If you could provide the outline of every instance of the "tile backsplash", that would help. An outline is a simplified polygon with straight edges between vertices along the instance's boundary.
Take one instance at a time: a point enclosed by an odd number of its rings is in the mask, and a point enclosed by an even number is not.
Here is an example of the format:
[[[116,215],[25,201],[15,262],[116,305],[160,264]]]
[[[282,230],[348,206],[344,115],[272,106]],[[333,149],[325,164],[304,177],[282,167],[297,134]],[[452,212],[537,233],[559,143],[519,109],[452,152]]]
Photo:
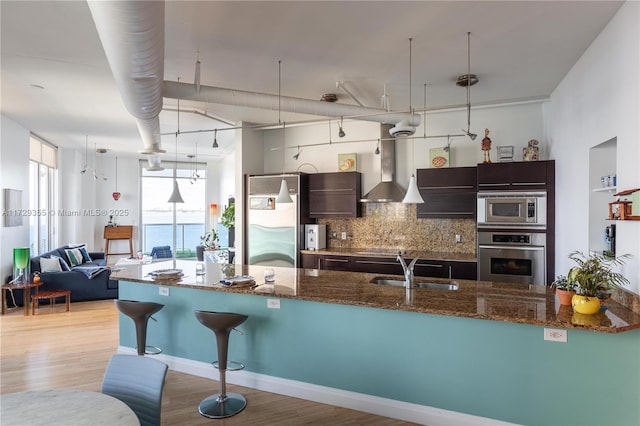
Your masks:
[[[416,214],[416,205],[412,204],[392,203],[363,203],[363,217],[338,219],[320,219],[318,223],[327,225],[327,248],[373,248],[432,251],[447,253],[476,253],[476,222],[472,219],[417,219]],[[461,242],[456,244],[455,235],[461,235]],[[341,236],[344,231],[348,237],[342,241]]]

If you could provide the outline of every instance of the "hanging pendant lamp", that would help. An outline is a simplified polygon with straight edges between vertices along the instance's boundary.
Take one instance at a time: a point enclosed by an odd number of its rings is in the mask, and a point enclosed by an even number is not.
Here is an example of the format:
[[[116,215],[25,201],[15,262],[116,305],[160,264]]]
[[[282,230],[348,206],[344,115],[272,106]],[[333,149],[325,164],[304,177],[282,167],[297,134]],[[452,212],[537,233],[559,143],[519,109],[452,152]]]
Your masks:
[[[286,134],[286,124],[281,121],[281,59],[278,62],[278,116],[279,122],[283,124],[283,149],[282,147],[283,155],[283,168],[281,185],[280,190],[276,198],[276,205],[279,203],[293,203],[293,199],[291,198],[286,180],[284,175],[285,171],[285,166],[286,156],[285,152],[286,144],[285,138]]]
[[[177,131],[175,135],[175,155],[174,172],[173,189],[171,194],[168,200],[168,203],[184,203],[183,199],[180,192],[177,180],[177,169],[178,147],[178,135],[180,131],[179,118],[179,100],[178,98],[177,118]]]
[[[416,179],[413,173],[410,178],[409,185],[406,193],[401,203],[408,204],[420,204],[425,203],[419,192],[417,185]],[[412,114],[413,111],[411,103],[411,89],[412,91],[411,82],[411,52],[412,38],[409,38],[409,101],[409,110]],[[412,153],[411,157],[412,159],[412,168],[413,166],[413,152]],[[413,141],[408,142],[412,144],[411,146],[413,151]]]

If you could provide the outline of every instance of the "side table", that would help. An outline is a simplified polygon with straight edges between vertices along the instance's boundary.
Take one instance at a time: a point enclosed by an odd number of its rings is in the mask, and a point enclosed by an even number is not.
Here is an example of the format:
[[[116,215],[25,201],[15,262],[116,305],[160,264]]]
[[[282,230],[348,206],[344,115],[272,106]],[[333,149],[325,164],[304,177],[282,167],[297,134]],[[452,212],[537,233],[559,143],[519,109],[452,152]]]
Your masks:
[[[6,290],[14,290],[23,289],[23,299],[24,315],[27,316],[29,315],[29,305],[31,298],[31,288],[35,288],[35,293],[38,294],[38,287],[42,285],[42,282],[35,283],[31,282],[26,283],[15,283],[5,284],[1,286],[1,313],[3,316],[6,312],[6,296],[5,294]]]

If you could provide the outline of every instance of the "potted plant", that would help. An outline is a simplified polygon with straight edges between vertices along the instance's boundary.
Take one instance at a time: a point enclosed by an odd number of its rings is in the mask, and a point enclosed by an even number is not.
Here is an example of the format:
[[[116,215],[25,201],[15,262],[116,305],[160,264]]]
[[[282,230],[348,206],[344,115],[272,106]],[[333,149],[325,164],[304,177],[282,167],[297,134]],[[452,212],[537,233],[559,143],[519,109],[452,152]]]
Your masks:
[[[613,266],[624,264],[627,259],[632,257],[628,254],[623,255],[616,258],[608,258],[601,254],[594,252],[586,255],[579,251],[574,251],[568,257],[578,264],[571,268],[567,276],[568,282],[577,283],[576,294],[572,298],[572,306],[575,312],[586,314],[596,314],[600,309],[600,301],[598,297],[606,294],[613,288],[627,285],[629,282],[622,274],[612,271]]]
[[[211,231],[206,233],[200,237],[201,245],[205,250],[213,250],[218,248],[218,233],[215,229],[211,229]]]
[[[569,281],[566,276],[560,274],[552,284],[555,289],[555,292],[559,299],[561,305],[566,305],[571,306],[571,302],[572,298],[576,293],[577,282],[573,281]]]
[[[220,224],[228,229],[228,236],[229,234],[228,243],[229,247],[234,247],[235,235],[235,203],[230,202],[221,215]]]

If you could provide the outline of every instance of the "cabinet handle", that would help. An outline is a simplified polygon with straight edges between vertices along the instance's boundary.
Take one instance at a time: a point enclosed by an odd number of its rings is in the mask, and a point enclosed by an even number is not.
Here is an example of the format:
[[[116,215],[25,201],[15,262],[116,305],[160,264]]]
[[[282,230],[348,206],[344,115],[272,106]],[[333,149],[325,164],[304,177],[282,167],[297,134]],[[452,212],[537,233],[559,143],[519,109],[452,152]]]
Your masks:
[[[442,268],[445,266],[443,265],[434,264],[422,263],[418,263],[417,261],[417,265],[420,266],[422,266],[438,268]]]
[[[507,183],[479,183],[478,186],[490,186],[494,187],[499,186],[508,186],[511,184]]]
[[[475,213],[473,212],[425,212],[424,215],[462,215],[460,214],[467,215],[475,215]]]
[[[366,264],[385,265],[400,265],[399,263],[395,262],[390,262],[392,261],[387,262],[379,261],[363,261],[357,260],[356,263],[361,264]]]
[[[546,186],[546,183],[544,182],[513,182],[512,185],[517,186],[538,186],[536,185],[542,186]]]
[[[335,189],[311,189],[308,191],[313,192],[329,192],[346,191],[350,192],[354,191],[350,188],[337,188]]]
[[[349,215],[354,213],[350,211],[344,211],[324,212],[313,212],[313,211],[308,214],[313,215],[339,215],[337,214],[344,215]]]
[[[472,185],[461,185],[457,186],[420,186],[417,188],[426,190],[447,189],[472,189],[475,187]]]
[[[349,260],[343,259],[337,259],[325,258],[325,264],[327,261],[334,262],[338,262],[345,263],[349,262]]]

